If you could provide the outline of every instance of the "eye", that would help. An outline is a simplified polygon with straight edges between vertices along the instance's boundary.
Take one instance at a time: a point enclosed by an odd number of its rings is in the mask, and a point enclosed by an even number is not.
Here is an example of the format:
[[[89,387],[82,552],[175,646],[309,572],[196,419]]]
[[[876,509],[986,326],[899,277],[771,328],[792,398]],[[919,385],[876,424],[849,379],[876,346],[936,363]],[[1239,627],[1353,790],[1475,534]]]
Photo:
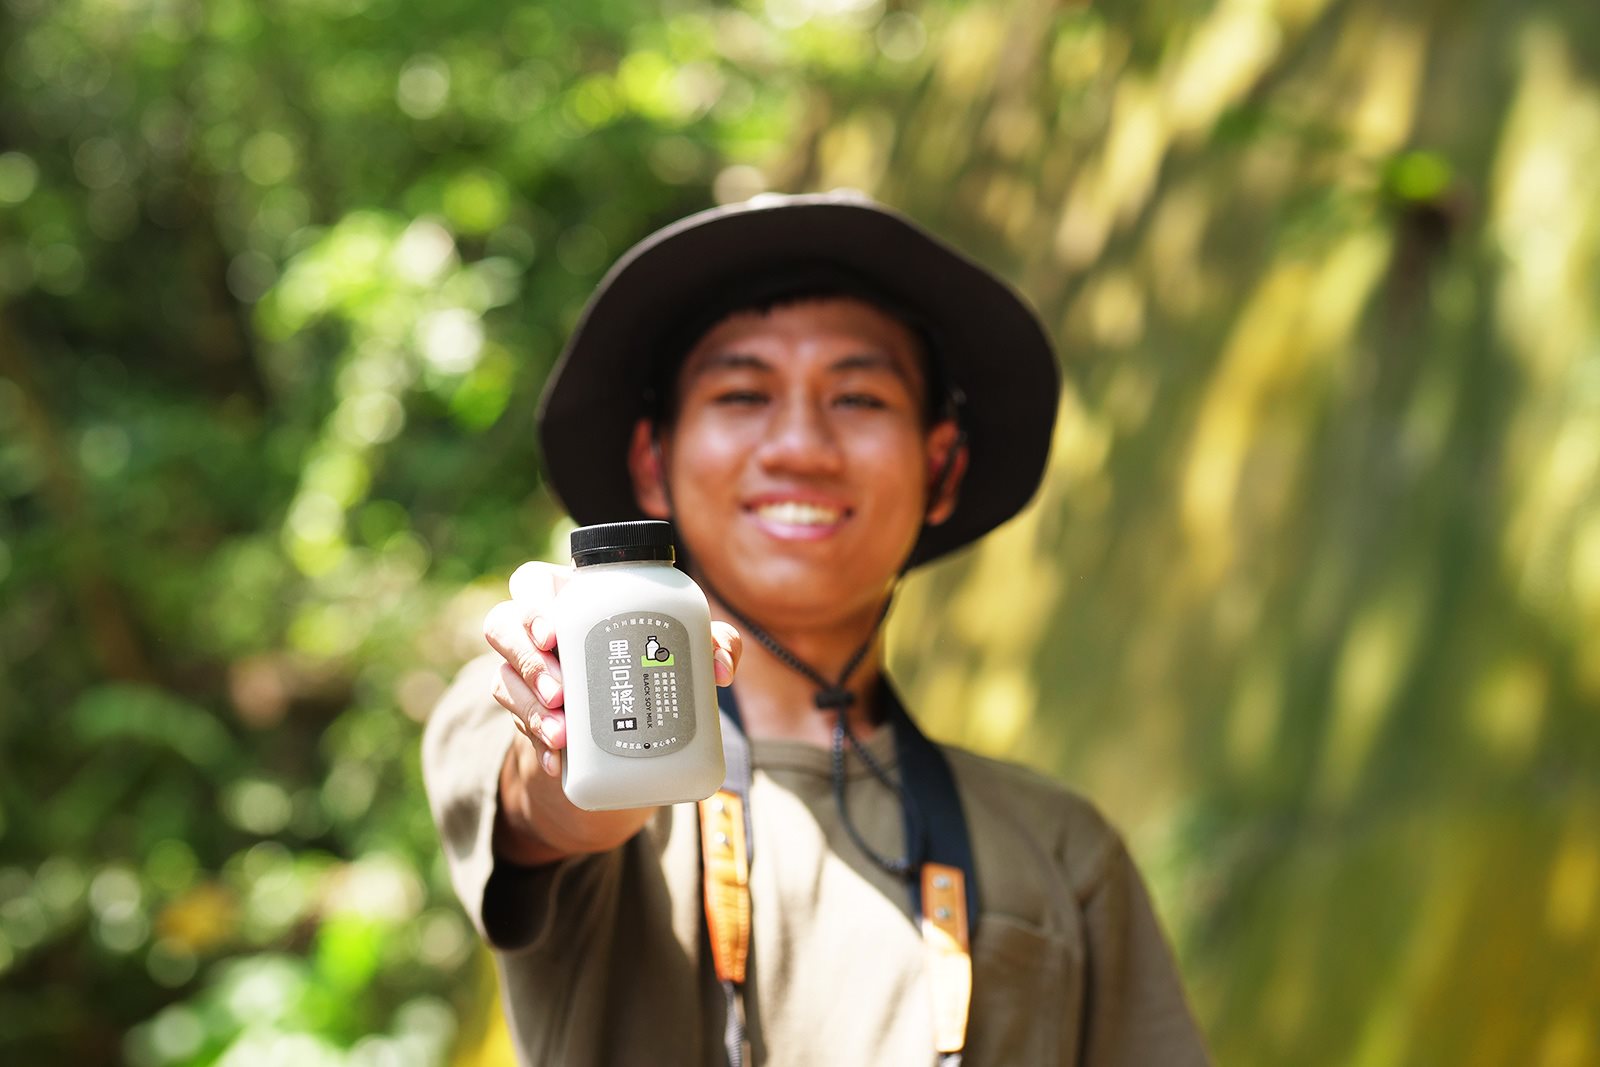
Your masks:
[[[767,394],[761,391],[752,389],[728,389],[714,395],[712,402],[719,405],[740,407],[747,406],[760,406],[768,400]]]
[[[851,392],[838,395],[834,399],[834,406],[857,409],[878,410],[888,407],[888,403],[882,398],[874,394],[861,392]]]

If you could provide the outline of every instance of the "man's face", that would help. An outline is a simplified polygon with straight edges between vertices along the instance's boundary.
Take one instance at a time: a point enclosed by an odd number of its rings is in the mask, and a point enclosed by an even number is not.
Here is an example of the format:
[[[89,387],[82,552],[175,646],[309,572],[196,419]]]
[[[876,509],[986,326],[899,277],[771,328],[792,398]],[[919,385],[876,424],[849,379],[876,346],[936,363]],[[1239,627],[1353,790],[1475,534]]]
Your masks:
[[[636,433],[632,465],[641,505],[647,513],[666,517],[667,503],[657,477],[664,466],[679,536],[710,582],[738,607],[777,622],[824,622],[875,607],[914,544],[925,518],[941,522],[953,504],[948,498],[928,508],[929,489],[956,437],[954,423],[924,425],[926,383],[916,339],[905,325],[865,303],[843,297],[784,304],[768,312],[738,313],[719,322],[690,351],[677,378],[676,416],[662,434],[660,465],[650,451],[647,426]]]

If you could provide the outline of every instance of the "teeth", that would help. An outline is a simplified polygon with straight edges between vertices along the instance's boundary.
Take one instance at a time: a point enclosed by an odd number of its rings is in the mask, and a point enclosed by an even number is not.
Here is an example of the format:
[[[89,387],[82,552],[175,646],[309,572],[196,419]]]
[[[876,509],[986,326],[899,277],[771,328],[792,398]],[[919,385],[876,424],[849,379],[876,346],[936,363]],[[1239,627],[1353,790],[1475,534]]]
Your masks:
[[[801,526],[813,526],[830,525],[839,521],[842,512],[828,507],[791,501],[763,505],[757,508],[757,514],[770,521],[786,525]]]

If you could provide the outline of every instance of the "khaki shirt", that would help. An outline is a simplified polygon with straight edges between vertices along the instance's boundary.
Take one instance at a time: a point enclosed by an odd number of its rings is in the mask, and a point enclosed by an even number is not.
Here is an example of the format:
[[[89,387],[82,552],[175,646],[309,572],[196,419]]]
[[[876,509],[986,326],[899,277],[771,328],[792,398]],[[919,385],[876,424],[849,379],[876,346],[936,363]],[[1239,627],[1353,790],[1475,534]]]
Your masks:
[[[434,712],[424,739],[424,776],[457,893],[496,957],[511,1035],[523,1064],[724,1067],[724,1002],[704,930],[698,819],[694,804],[665,807],[644,830],[618,849],[529,870],[497,859],[491,849],[500,771],[509,744],[526,742],[491,696],[496,662],[486,657],[468,666]],[[1117,834],[1087,802],[1038,774],[954,748],[945,748],[968,821],[983,911],[972,941],[974,985],[965,1066],[1050,1065],[1185,1067],[1209,1062],[1172,959],[1137,871]],[[754,1065],[932,1065],[934,1058],[923,945],[904,885],[860,854],[841,824],[831,789],[829,752],[800,741],[752,740],[752,939],[745,1002]],[[898,800],[852,754],[847,763],[846,804],[860,832],[876,849],[898,855],[903,834]],[[864,746],[891,771],[896,756],[890,730],[879,729]]]

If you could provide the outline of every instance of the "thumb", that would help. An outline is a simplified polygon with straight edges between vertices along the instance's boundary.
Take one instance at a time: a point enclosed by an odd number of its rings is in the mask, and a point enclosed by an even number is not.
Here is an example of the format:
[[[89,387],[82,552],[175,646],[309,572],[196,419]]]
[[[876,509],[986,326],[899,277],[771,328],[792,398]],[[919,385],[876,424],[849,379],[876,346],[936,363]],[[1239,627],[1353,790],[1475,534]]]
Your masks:
[[[518,567],[511,577],[509,585],[512,600],[524,605],[542,609],[551,602],[570,577],[570,568],[542,561],[529,561]]]

